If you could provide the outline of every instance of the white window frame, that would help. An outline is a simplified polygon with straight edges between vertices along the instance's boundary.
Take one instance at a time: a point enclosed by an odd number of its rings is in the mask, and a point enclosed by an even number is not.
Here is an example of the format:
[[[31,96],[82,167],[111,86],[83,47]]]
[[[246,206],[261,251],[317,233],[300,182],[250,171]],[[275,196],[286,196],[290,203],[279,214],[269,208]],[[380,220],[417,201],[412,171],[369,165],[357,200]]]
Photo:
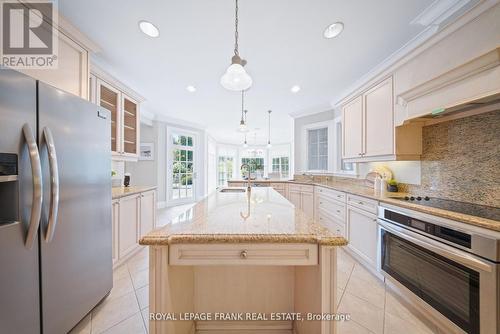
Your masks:
[[[197,192],[198,184],[198,158],[199,152],[198,141],[199,143],[198,133],[178,127],[166,125],[166,160],[165,158],[166,165],[166,171],[167,175],[166,180],[166,195],[167,207],[195,202],[198,198]],[[172,176],[173,170],[171,157],[173,149],[176,147],[184,147],[173,144],[172,139],[173,134],[187,135],[193,138],[193,147],[192,145],[193,155],[193,165],[192,188],[192,192],[193,196],[191,198],[173,199],[172,192],[173,191]],[[186,148],[192,148],[190,147],[186,146]]]
[[[338,116],[333,120],[334,128],[334,135],[333,140],[334,155],[335,159],[334,160],[334,175],[339,176],[357,178],[358,176],[358,164],[353,163],[353,170],[351,171],[342,169],[343,166],[341,162],[342,160],[342,145],[341,141],[342,139],[342,135],[339,136],[336,130],[337,130],[338,126],[342,127],[342,117]]]
[[[279,155],[271,156],[269,160],[270,164],[270,172],[275,174],[273,160],[275,159],[279,159],[279,163],[278,165],[279,171],[276,171],[280,174],[280,178],[284,177],[283,176],[283,168],[282,170],[283,164],[282,166],[281,159],[284,158],[288,158],[288,174],[286,177],[286,178],[290,178],[290,173],[291,175],[290,168],[290,157],[287,155],[281,155],[277,154]]]
[[[328,120],[330,121],[326,121],[308,124],[303,127],[302,132],[301,140],[303,149],[302,152],[302,161],[304,165],[303,170],[309,173],[329,173],[333,172],[334,165],[335,161],[334,156],[334,148],[331,139],[334,138],[334,128],[335,124],[333,120]],[[308,169],[309,163],[308,158],[309,154],[308,139],[308,130],[315,130],[322,128],[327,128],[328,138],[327,142],[328,144],[328,148],[327,152],[328,156],[327,161],[327,170],[312,170]]]

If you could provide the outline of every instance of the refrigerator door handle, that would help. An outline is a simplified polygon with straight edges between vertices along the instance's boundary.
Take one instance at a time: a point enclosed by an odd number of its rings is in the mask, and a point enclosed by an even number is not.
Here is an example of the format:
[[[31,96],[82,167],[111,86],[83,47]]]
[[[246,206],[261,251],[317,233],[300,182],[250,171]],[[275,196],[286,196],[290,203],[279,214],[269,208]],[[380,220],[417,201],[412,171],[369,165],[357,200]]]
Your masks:
[[[59,205],[60,190],[59,183],[59,177],[57,157],[56,150],[53,137],[51,130],[46,126],[43,130],[43,137],[47,146],[48,156],[50,175],[50,202],[49,215],[47,229],[45,237],[45,241],[49,243],[51,242],[54,236],[57,221]]]
[[[25,245],[28,249],[32,249],[40,222],[42,207],[42,175],[41,162],[37,144],[34,138],[33,133],[29,124],[24,124],[23,129],[24,137],[27,144],[29,153],[32,172],[33,188],[33,192],[32,205],[29,225],[26,237]]]

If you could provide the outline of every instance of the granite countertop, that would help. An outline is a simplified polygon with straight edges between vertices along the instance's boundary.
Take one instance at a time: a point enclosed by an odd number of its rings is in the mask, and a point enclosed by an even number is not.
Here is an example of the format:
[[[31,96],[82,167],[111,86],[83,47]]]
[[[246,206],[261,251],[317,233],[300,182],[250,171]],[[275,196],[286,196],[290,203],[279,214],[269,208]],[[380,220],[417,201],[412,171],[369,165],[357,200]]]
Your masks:
[[[172,221],[165,221],[165,225],[154,230],[140,240],[140,245],[165,245],[179,243],[310,243],[331,246],[342,246],[347,244],[347,240],[341,236],[334,233],[307,216],[272,188],[252,188],[249,197],[247,192],[237,193],[222,193],[217,191],[199,202]]]
[[[383,193],[374,191],[374,189],[351,182],[345,181],[325,181],[321,182],[309,181],[296,181],[292,180],[288,181],[278,180],[259,180],[259,182],[285,182],[293,184],[303,184],[319,186],[369,198],[385,203],[441,217],[472,225],[481,227],[496,231],[500,231],[500,221],[493,220],[455,212],[416,204],[409,202],[398,200],[395,198],[400,198],[409,194],[402,192],[391,193],[389,192]],[[236,182],[243,182],[241,181],[233,181]]]
[[[112,199],[116,199],[127,196],[147,191],[156,189],[158,187],[154,186],[130,186],[128,187],[112,187]]]

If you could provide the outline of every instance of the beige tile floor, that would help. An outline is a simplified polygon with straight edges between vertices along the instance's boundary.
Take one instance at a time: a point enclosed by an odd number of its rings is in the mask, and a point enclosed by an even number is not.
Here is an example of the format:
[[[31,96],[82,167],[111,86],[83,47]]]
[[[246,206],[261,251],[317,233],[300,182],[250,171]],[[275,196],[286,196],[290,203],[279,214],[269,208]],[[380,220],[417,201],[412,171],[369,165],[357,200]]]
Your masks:
[[[339,334],[362,334],[366,333],[385,334],[439,333],[435,326],[414,314],[399,301],[392,293],[387,290],[385,285],[345,252],[341,250],[338,257],[338,312],[351,314],[351,320],[339,323]],[[114,286],[109,296],[74,328],[71,334],[97,334],[101,333],[110,334],[145,334],[148,330],[148,269],[149,265],[147,248],[144,248],[122,265],[114,270]],[[172,210],[161,210],[158,217],[162,220],[166,220],[171,217]]]

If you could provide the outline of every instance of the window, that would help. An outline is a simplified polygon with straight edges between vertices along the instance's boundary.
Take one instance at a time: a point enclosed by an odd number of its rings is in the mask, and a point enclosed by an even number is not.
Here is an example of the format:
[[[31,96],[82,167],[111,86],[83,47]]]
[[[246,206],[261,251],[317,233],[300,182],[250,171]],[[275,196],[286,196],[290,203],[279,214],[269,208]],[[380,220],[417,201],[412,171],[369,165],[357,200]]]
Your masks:
[[[233,178],[233,173],[234,161],[233,157],[225,156],[219,156],[218,161],[218,186],[225,186],[227,185],[227,181]]]
[[[189,199],[193,197],[194,193],[193,194],[194,156],[194,141],[192,136],[173,134],[172,137],[172,156],[171,160],[172,166],[172,191],[171,200]]]
[[[316,129],[311,129],[307,130],[307,149],[308,155],[307,159],[308,166],[308,170],[315,171],[320,170],[324,171],[328,170],[328,127],[323,127]]]
[[[272,169],[273,173],[279,173],[281,178],[288,178],[289,176],[289,157],[274,157],[272,160]]]
[[[241,164],[247,164],[250,168],[250,172],[253,173],[257,171],[263,171],[264,169],[264,158],[242,158],[241,160]]]

